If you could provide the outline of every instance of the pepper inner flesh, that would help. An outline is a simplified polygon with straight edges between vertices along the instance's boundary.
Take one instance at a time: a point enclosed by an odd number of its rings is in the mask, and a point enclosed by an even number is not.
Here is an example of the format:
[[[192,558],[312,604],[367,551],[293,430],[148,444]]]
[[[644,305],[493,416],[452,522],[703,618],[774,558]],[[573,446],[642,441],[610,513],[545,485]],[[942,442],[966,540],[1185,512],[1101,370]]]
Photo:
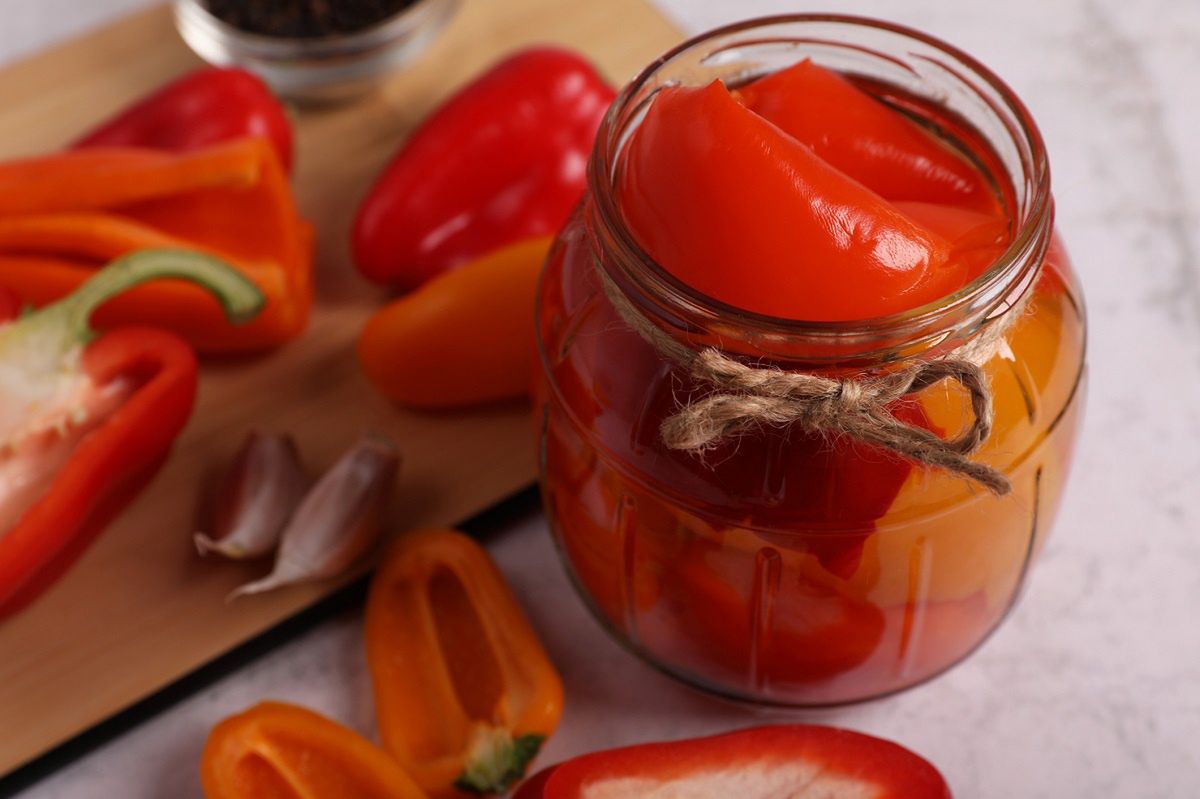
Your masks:
[[[4,536],[48,489],[84,437],[102,425],[121,407],[135,387],[132,380],[115,380],[99,386],[84,373],[69,369],[35,381],[0,366],[0,537]]]
[[[236,765],[236,782],[240,789],[245,791],[244,795],[259,797],[263,799],[305,799],[305,795],[296,789],[280,772],[279,766],[261,754],[251,754],[241,759]]]
[[[724,799],[734,796],[746,799],[785,797],[797,799],[877,799],[883,795],[877,786],[852,778],[824,772],[819,765],[797,760],[793,762],[774,764],[747,764],[725,769],[707,769],[665,778],[637,777],[616,777],[589,782],[580,793],[581,799],[674,799],[681,796],[690,799]]]
[[[428,594],[439,646],[456,695],[466,716],[471,720],[491,724],[499,722],[498,715],[504,690],[500,665],[493,650],[484,625],[459,576],[446,567],[439,567],[429,579]]]

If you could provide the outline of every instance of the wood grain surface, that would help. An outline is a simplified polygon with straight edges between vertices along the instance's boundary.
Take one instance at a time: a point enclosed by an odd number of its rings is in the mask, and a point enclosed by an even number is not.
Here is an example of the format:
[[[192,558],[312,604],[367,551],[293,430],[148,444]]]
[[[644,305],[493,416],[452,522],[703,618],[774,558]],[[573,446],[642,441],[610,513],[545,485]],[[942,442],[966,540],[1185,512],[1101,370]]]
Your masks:
[[[359,374],[351,347],[364,318],[384,297],[357,277],[347,258],[347,233],[351,215],[371,179],[408,131],[442,98],[498,56],[528,43],[559,41],[592,56],[617,84],[678,40],[680,35],[642,0],[465,0],[457,18],[418,63],[393,77],[379,93],[350,105],[298,114],[296,188],[303,213],[317,224],[319,302],[305,337],[267,357],[205,365],[197,410],[167,465],[140,498],[113,524],[68,575],[26,611],[0,624],[0,776],[311,604],[337,587],[337,582],[300,587],[226,604],[224,597],[236,585],[269,569],[269,564],[233,564],[197,557],[190,542],[204,481],[226,462],[250,427],[292,431],[311,470],[324,468],[365,429],[383,431],[400,442],[406,460],[393,516],[392,530],[461,521],[532,481],[535,471],[531,429],[525,408],[516,404],[451,415],[403,412],[377,397]],[[159,6],[0,71],[0,159],[55,149],[124,104],[198,63],[175,34],[168,9]]]

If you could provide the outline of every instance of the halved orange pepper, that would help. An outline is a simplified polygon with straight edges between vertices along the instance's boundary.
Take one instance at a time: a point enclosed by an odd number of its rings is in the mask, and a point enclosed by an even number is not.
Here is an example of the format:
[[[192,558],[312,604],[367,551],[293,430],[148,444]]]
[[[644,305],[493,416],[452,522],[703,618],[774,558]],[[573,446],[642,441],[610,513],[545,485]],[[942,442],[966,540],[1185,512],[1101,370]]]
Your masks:
[[[437,276],[376,312],[365,325],[358,343],[358,355],[365,374],[382,393],[401,404],[420,408],[459,407],[525,396],[533,379],[534,313],[538,280],[553,239],[541,236],[503,247]]]
[[[239,352],[269,349],[297,336],[306,325],[312,302],[312,228],[299,217],[284,173],[270,144],[250,137],[182,154],[124,148],[87,150],[0,164],[0,283],[31,304],[42,305],[69,294],[104,263],[138,249],[168,247],[201,251],[231,264],[257,285],[268,301],[262,313],[249,325],[234,328],[225,319],[218,304],[207,294],[180,282],[166,281],[137,288],[99,310],[94,320],[99,327],[144,323],[173,330],[203,352]]]
[[[455,797],[465,793],[502,793],[524,775],[526,767],[560,719],[563,697],[561,680],[497,567],[480,545],[456,530],[427,530],[404,535],[397,541],[371,584],[365,623],[367,657],[374,687],[377,715],[384,745],[423,789],[435,797]]]
[[[211,732],[203,752],[200,771],[203,789],[208,799],[425,799],[425,794],[388,754],[351,730],[303,707],[266,701],[219,723]]]

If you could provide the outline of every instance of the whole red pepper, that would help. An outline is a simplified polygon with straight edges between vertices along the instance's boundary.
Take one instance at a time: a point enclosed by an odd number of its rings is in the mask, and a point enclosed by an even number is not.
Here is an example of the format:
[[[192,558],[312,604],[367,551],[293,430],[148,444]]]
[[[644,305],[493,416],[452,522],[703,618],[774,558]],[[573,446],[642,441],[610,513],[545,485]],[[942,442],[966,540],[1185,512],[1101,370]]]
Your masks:
[[[232,320],[246,320],[260,310],[264,299],[254,284],[231,267],[206,256],[180,250],[145,250],[116,260],[66,298],[10,322],[0,316],[0,619],[31,602],[71,565],[109,521],[150,480],[189,417],[197,391],[197,363],[191,348],[174,334],[151,328],[121,328],[94,339],[88,320],[95,308],[116,294],[148,280],[167,277],[195,282],[215,294]],[[0,308],[11,316],[13,303],[0,301]]]
[[[258,77],[242,69],[206,67],[188,73],[135,103],[100,125],[74,143],[73,148],[100,146],[136,146],[172,150],[190,150],[248,136],[262,137],[269,141],[286,171],[291,172],[293,153],[293,138],[290,122],[285,108]]]
[[[515,241],[557,232],[581,197],[586,183],[586,165],[599,123],[616,94],[588,62],[570,51],[535,47],[508,58],[459,91],[421,125],[388,164],[358,210],[352,241],[354,260],[361,273],[372,280],[410,290],[438,272]]]
[[[796,724],[754,728],[705,738],[633,746],[583,755],[543,771],[524,783],[513,799],[581,799],[585,797],[726,796],[750,799],[845,797],[871,797],[875,799],[952,799],[943,777],[927,760],[893,742],[834,727]]]

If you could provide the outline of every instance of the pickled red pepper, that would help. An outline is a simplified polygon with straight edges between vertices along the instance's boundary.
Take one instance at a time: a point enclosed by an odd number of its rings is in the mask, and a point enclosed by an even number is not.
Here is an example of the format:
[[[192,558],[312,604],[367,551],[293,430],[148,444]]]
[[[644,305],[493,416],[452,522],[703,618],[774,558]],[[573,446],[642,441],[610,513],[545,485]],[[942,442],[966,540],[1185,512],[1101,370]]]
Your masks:
[[[667,87],[660,92],[628,145],[617,189],[622,211],[639,242],[658,263],[688,285],[737,308],[786,319],[813,321],[857,321],[912,309],[952,293],[975,277],[968,264],[987,265],[967,250],[985,249],[993,257],[1006,236],[998,203],[973,165],[911,122],[837,76],[807,61],[748,85],[735,94],[718,81],[703,87]]]

